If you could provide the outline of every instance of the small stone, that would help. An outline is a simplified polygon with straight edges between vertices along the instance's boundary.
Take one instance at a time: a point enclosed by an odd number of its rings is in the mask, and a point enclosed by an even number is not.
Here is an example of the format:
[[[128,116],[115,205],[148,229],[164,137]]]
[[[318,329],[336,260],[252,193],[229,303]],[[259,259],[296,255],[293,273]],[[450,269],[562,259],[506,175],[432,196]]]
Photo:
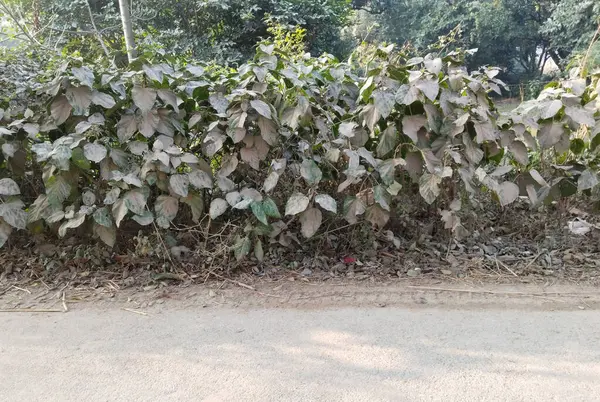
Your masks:
[[[482,243],[481,247],[485,253],[485,254],[489,255],[493,255],[497,254],[498,250],[496,247],[489,245],[483,245]]]
[[[442,274],[447,275],[452,275],[452,271],[450,270],[442,269],[441,272]]]
[[[208,293],[209,295],[209,297],[213,298],[217,296],[216,292],[214,290],[210,289]]]
[[[302,276],[308,276],[312,275],[312,270],[308,269],[310,268],[305,268],[301,273]]]
[[[421,274],[421,270],[418,268],[414,268],[416,269],[411,269],[406,272],[407,276],[412,277],[416,277],[420,275]]]

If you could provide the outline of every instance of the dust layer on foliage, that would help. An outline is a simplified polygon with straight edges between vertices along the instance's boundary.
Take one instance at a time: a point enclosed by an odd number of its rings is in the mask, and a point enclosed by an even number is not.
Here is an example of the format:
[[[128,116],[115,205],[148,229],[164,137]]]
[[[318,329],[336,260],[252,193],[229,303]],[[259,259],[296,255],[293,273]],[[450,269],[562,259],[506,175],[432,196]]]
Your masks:
[[[139,59],[126,71],[66,62],[50,75],[35,77],[26,96],[0,110],[2,157],[0,188],[0,244],[4,246],[15,229],[47,237],[92,236],[112,248],[127,240],[170,261],[178,255],[171,250],[183,244],[180,233],[195,242],[193,246],[227,259],[264,261],[265,255],[282,254],[303,245],[306,239],[326,240],[360,226],[362,245],[372,245],[371,239],[386,236],[394,243],[393,221],[412,219],[407,205],[418,205],[420,213],[437,214],[443,225],[456,239],[465,239],[474,233],[468,217],[486,210],[490,198],[504,211],[524,196],[534,210],[580,192],[595,199],[598,189],[596,153],[600,129],[599,75],[550,84],[537,100],[526,102],[507,114],[498,113],[489,95],[504,86],[493,67],[467,73],[461,52],[412,58],[389,47],[369,48],[368,63],[341,63],[329,56],[290,59],[269,42],[259,44],[255,60],[235,69],[199,65],[151,64]]]

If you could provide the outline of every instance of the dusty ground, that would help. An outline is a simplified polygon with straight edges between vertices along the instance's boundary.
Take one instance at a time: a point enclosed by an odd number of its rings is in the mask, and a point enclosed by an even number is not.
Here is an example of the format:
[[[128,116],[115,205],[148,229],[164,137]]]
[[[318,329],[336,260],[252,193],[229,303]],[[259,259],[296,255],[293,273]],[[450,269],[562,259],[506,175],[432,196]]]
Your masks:
[[[134,314],[146,314],[163,309],[214,308],[238,308],[242,309],[277,308],[315,309],[353,307],[437,307],[470,309],[497,308],[536,310],[600,310],[600,288],[562,283],[514,284],[509,285],[453,283],[437,280],[399,280],[382,283],[351,281],[292,281],[269,282],[258,279],[250,285],[236,280],[227,279],[220,281],[213,281],[203,285],[165,285],[142,288],[115,289],[111,291],[105,289],[75,288],[67,286],[51,289],[41,286],[22,288],[10,285],[0,297],[0,309],[6,312],[25,311],[40,311],[63,312],[85,309],[123,309]]]

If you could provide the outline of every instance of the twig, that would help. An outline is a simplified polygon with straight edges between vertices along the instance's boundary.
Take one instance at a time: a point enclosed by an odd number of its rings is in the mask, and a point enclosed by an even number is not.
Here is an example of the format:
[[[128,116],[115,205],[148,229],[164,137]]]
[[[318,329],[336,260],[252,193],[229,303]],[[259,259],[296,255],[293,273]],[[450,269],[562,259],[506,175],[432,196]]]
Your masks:
[[[140,315],[146,316],[149,315],[145,312],[140,311],[127,308],[123,308],[124,311],[126,311]]]
[[[514,292],[497,291],[483,290],[478,290],[458,289],[435,287],[413,286],[406,286],[412,289],[419,290],[453,292],[463,293],[484,294],[498,295],[517,296],[543,297],[552,296],[569,296],[568,293],[553,292],[549,293],[536,293]]]
[[[116,69],[118,67],[117,66],[115,62],[110,56],[110,54],[96,26],[93,15],[89,0],[86,0],[86,4],[88,11],[90,19],[91,24],[93,28],[95,35],[103,50],[107,58]]]
[[[21,288],[15,285],[12,285],[11,287],[21,291],[26,292],[30,294],[31,294],[31,291],[27,289]]]
[[[524,270],[527,270],[543,253],[543,251],[540,251],[533,259],[533,260],[528,263],[525,267]]]
[[[8,313],[12,312],[21,313],[61,313],[65,311],[61,309],[0,309],[0,313]]]
[[[505,264],[497,259],[495,256],[494,259],[498,268],[499,268],[499,265],[501,265],[513,275],[513,276],[518,277],[518,275]]]
[[[68,312],[69,310],[66,304],[65,297],[65,293],[63,290],[62,297],[62,303],[64,312]]]
[[[241,282],[230,279],[218,274],[213,271],[210,272],[210,273],[219,278],[242,287],[253,291],[257,291],[256,288],[253,287],[249,285],[245,284]]]

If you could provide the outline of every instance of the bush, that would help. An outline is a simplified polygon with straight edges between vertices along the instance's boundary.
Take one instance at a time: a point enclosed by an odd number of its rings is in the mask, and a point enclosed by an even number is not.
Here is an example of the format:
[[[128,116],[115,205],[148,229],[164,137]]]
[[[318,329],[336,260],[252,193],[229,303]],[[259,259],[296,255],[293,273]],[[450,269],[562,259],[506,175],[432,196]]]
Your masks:
[[[63,237],[72,229],[86,226],[107,245],[114,246],[118,230],[127,220],[141,226],[166,229],[189,216],[195,223],[208,216],[211,221],[246,220],[232,248],[238,260],[254,251],[261,260],[265,241],[287,245],[316,235],[325,220],[343,219],[352,225],[363,219],[376,228],[386,227],[399,194],[411,191],[407,183],[418,183],[419,194],[429,205],[437,201],[445,226],[459,236],[467,234],[459,215],[462,203],[482,191],[492,194],[503,207],[513,203],[521,193],[519,185],[502,177],[531,177],[534,181],[524,187],[534,203],[549,198],[562,181],[578,183],[579,190],[590,190],[598,184],[593,154],[598,125],[598,78],[588,88],[583,80],[572,80],[542,93],[538,101],[527,102],[509,115],[499,115],[487,93],[500,92],[503,83],[495,77],[500,70],[489,68],[469,73],[462,67],[462,53],[411,58],[390,48],[364,48],[360,64],[339,63],[332,56],[289,58],[272,43],[260,43],[255,60],[236,69],[178,63],[149,64],[140,59],[126,71],[87,66],[75,60],[64,63],[47,83],[31,85],[32,92],[25,107],[10,106],[0,111],[2,156],[0,244],[5,244],[12,229],[36,231],[54,230]],[[529,153],[538,149],[570,152],[588,167],[579,174],[559,166],[560,176],[547,183],[535,169],[528,173]],[[586,140],[578,136],[588,126]]]

